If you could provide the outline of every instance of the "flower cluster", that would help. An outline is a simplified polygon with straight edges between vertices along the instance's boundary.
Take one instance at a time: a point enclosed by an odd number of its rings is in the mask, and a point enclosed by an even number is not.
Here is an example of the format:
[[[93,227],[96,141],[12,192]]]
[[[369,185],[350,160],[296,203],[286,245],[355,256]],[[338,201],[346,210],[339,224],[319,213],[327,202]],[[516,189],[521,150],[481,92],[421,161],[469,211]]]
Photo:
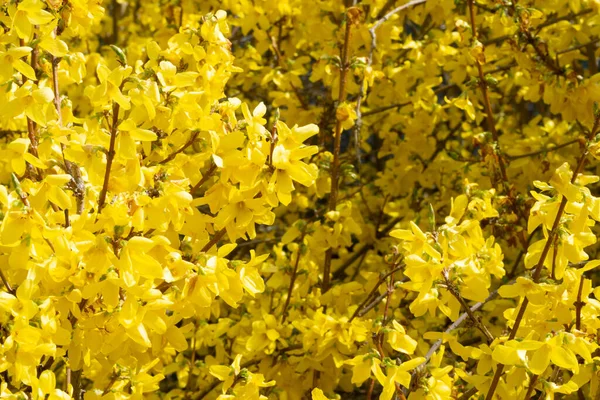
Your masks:
[[[363,398],[388,400],[596,398],[600,396],[598,253],[600,126],[599,0],[367,0],[353,1],[323,0],[0,0],[0,312],[0,398],[65,400],[210,399],[280,400]]]

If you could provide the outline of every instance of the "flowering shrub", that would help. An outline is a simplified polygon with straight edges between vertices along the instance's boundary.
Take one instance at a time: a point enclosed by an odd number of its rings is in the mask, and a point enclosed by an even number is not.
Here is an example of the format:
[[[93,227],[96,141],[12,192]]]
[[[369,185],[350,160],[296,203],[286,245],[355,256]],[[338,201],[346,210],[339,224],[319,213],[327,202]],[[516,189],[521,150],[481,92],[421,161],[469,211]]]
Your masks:
[[[0,8],[0,259],[0,399],[109,400],[150,398],[181,399],[463,399],[600,398],[600,299],[596,237],[600,215],[596,158],[600,158],[600,77],[599,69],[600,0],[352,0],[159,0],[2,0]]]

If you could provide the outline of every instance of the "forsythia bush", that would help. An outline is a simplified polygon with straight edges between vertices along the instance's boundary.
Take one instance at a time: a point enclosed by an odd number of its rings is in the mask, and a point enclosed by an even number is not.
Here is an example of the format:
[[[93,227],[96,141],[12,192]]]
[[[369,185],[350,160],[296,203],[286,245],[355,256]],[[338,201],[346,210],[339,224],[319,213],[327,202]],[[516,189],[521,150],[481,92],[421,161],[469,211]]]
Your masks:
[[[0,5],[0,365],[0,399],[236,399],[600,399],[600,257],[596,238],[600,216],[600,105],[600,0],[1,0]]]

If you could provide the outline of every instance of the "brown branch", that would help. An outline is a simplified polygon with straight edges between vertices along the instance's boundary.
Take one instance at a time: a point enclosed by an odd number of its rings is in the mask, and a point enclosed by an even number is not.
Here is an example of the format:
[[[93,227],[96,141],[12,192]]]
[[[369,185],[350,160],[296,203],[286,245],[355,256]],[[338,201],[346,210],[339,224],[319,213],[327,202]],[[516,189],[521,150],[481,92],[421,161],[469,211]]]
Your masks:
[[[564,68],[559,66],[557,61],[553,60],[548,51],[544,52],[542,50],[538,44],[539,39],[533,36],[529,30],[525,29],[523,32],[528,44],[530,44],[544,65],[556,75],[562,75],[564,76],[566,72]]]
[[[198,327],[198,321],[196,318],[194,321],[194,330],[190,345],[192,353],[190,363],[190,368],[187,381],[185,387],[185,398],[188,399],[193,389],[192,384],[193,370],[195,365],[196,353],[196,338]]]
[[[11,173],[11,179],[17,193],[19,197],[22,202],[27,208],[31,208],[31,206],[28,197],[26,193],[22,191],[21,185],[19,180],[15,173],[13,173],[15,172]]]
[[[115,155],[115,146],[117,133],[118,121],[119,123],[118,116],[120,108],[118,103],[114,101],[112,115],[113,113],[112,128],[111,126],[109,149],[107,153],[107,162],[104,179],[103,186],[99,196],[98,207],[98,214],[100,213],[105,205],[106,198],[107,194],[109,181],[112,165]]]
[[[16,296],[16,291],[12,288],[2,270],[0,268],[0,278],[8,293],[9,293],[14,296]]]
[[[275,171],[275,167],[273,165],[273,156],[276,145],[278,140],[277,123],[279,119],[279,109],[276,109],[275,121],[274,121],[271,134],[270,147],[270,149],[267,164],[269,168],[273,171]]]
[[[596,38],[596,39],[590,41],[586,43],[575,46],[562,50],[556,52],[557,55],[561,55],[570,52],[582,49],[583,48],[590,48],[590,47],[595,50],[596,46],[594,45],[599,42],[600,42],[600,38]]]
[[[390,105],[379,107],[369,111],[362,113],[362,117],[365,117],[383,112],[394,109],[398,109],[405,106],[409,105],[414,103],[411,101],[406,101],[406,102],[390,104]],[[513,67],[517,65],[514,61],[506,65],[497,67],[488,71],[484,71],[485,75],[491,74],[490,75],[508,70]],[[433,91],[435,95],[443,93],[451,89],[460,87],[457,83],[451,83],[444,85],[440,86]],[[418,86],[414,85],[410,90],[412,90]]]
[[[226,228],[222,228],[221,230],[217,231],[211,240],[204,245],[200,252],[205,252],[209,251],[212,247],[218,243],[220,239],[224,236],[226,232]],[[155,287],[163,293],[164,293],[171,287],[173,286],[174,282],[168,282],[164,281]]]
[[[198,136],[200,132],[198,131],[194,131],[186,143],[183,145],[177,150],[172,153],[167,157],[163,160],[158,163],[161,164],[165,164],[173,160],[177,155],[178,154],[182,153],[185,149],[192,145]]]
[[[415,369],[412,374],[411,387],[412,387],[417,383],[416,380],[419,375],[424,371],[427,364],[435,352],[439,349],[442,344],[443,340],[439,339],[432,345],[427,353],[426,353],[424,362]],[[465,320],[469,319],[469,314],[466,312],[464,312],[443,332],[446,334],[448,334],[452,332],[463,324]],[[480,309],[488,302],[496,298],[498,294],[498,290],[494,290],[496,291],[491,292],[485,300],[477,303],[469,308],[469,312],[473,313]]]
[[[546,154],[550,152],[558,150],[571,145],[579,142],[578,138],[574,139],[550,148],[541,149],[537,151],[532,152],[518,155],[505,155],[510,160],[514,160],[528,157],[532,157],[538,155]]]
[[[28,152],[37,158],[38,158],[38,144],[37,127],[35,122],[28,117],[26,117],[27,129],[28,137],[30,141],[30,145],[28,148]],[[36,67],[38,51],[36,45],[32,51],[31,60],[30,64],[37,76],[37,71]],[[39,168],[35,167],[27,162],[27,163],[33,172],[34,170],[37,176],[33,177],[39,181],[43,180],[43,175],[41,170]],[[27,82],[28,78],[22,74],[22,83],[23,85]],[[23,39],[19,39],[20,46],[25,46],[25,43]],[[37,35],[35,33],[33,38],[35,39]]]
[[[184,13],[183,0],[180,0],[179,3],[180,10],[179,17],[179,27],[180,29],[183,25],[183,17]]]
[[[520,31],[528,44],[532,46],[535,52],[543,64],[556,75],[564,76],[567,71],[558,64],[558,60],[554,60],[550,55],[547,46],[544,45],[545,52],[538,44],[540,39],[532,34],[528,26],[528,22],[523,21],[521,14],[513,1],[509,6],[512,16],[516,17],[519,22]]]
[[[468,400],[479,390],[475,387],[472,388],[464,392],[463,395],[457,400]]]
[[[539,377],[538,375],[533,375],[530,380],[529,386],[525,396],[524,399],[524,400],[528,400],[530,399],[535,387],[536,382]]]
[[[352,27],[356,22],[358,12],[358,8],[349,8],[346,12],[346,26],[343,46],[341,51],[340,64],[340,77],[339,90],[337,102],[339,107],[346,99],[346,92],[347,76],[349,69],[349,47],[352,31]],[[337,205],[338,189],[339,184],[340,154],[342,127],[343,121],[337,118],[334,134],[333,159],[330,172],[331,178],[331,188],[328,207],[329,211],[334,211]],[[331,262],[334,248],[330,247],[326,250],[323,270],[322,293],[328,292],[330,285],[330,278]]]
[[[558,233],[559,224],[567,204],[567,198],[563,196],[550,232],[549,232],[547,240],[534,271],[532,278],[535,284],[539,281],[545,260],[554,241]],[[524,297],[509,335],[508,340],[514,340],[516,335],[522,321],[529,302],[528,298]],[[503,372],[504,368],[504,364],[499,364],[497,368],[486,396],[486,400],[492,400],[493,396]],[[582,172],[589,150],[586,148],[579,158],[577,165],[572,175],[571,183],[574,183],[580,173]],[[600,115],[596,115],[593,126],[588,137],[588,144],[596,135],[600,127]]]
[[[218,385],[223,382],[219,380],[216,380],[205,389],[196,396],[193,400],[202,400],[214,390]],[[295,345],[291,345],[272,354],[273,357],[278,357],[283,354],[293,351],[302,349],[303,347],[300,343]],[[242,363],[240,366],[241,369],[248,368],[257,364],[259,364],[262,359],[257,359],[255,360],[251,360],[245,363]]]
[[[109,393],[110,390],[114,383],[118,380],[119,376],[119,375],[113,372],[113,374],[109,382],[105,388],[102,394],[102,396],[103,396]]]
[[[369,243],[364,245],[353,254],[349,259],[345,261],[343,265],[334,272],[333,275],[334,280],[339,279],[345,273],[345,269],[349,267],[356,261],[364,255],[370,250],[374,248],[375,244],[373,243]],[[400,217],[396,217],[382,230],[376,233],[376,239],[379,239],[387,235],[402,218]]]
[[[383,17],[388,11],[396,2],[398,0],[388,0],[377,14],[376,19],[379,19]]]
[[[390,19],[393,15],[413,6],[423,4],[428,0],[413,0],[399,6],[392,10],[382,17],[372,26],[371,30],[375,31],[385,22]]]
[[[588,59],[588,62],[589,76],[592,76],[598,73],[598,67],[597,60],[595,54],[597,47],[598,46],[592,45],[588,45],[586,48],[586,55]]]
[[[468,305],[457,289],[450,281],[447,271],[444,271],[443,274],[445,282],[446,289],[456,298],[461,305],[464,310],[473,323],[475,327],[481,331],[486,337],[488,344],[492,343],[494,339],[493,335],[491,333],[488,329],[474,313]]]
[[[81,400],[82,398],[81,382],[82,372],[84,372],[80,369],[81,370],[73,371],[71,373],[71,383],[73,387],[73,399],[76,400]]]
[[[353,322],[351,321],[358,316],[361,316],[373,308],[385,297],[389,295],[389,288],[385,293],[380,296],[382,297],[377,297],[376,300],[369,304],[368,305],[369,301],[377,291],[382,283],[384,283],[388,277],[392,276],[396,272],[401,270],[406,266],[403,264],[393,268],[386,274],[380,277],[378,281],[373,288],[366,297],[357,308],[349,320],[349,322]]]
[[[217,167],[216,164],[212,163],[212,164],[206,172],[202,177],[200,181],[195,185],[194,185],[190,191],[191,195],[192,194],[198,190],[214,173],[215,172]]]
[[[383,293],[374,298],[370,303],[363,307],[361,311],[357,314],[357,317],[361,317],[365,315],[374,308],[390,294],[390,288]],[[408,279],[404,278],[393,284],[395,285],[396,283],[400,284],[406,282],[407,280]]]
[[[304,243],[303,243],[306,232],[306,225],[302,232],[298,245],[298,249],[296,254],[296,258],[293,269],[288,290],[288,294],[283,308],[282,315],[282,322],[281,320],[282,326],[285,322],[287,317],[287,310],[289,306],[291,299],[294,285],[297,277],[297,273]]]
[[[424,3],[428,0],[413,0],[394,9],[386,14],[386,12],[395,2],[395,0],[389,0],[387,2],[377,16],[377,20],[369,30],[371,40],[369,53],[366,69],[371,67],[373,62],[373,56],[377,45],[376,43],[377,39],[376,32],[379,27],[393,15],[411,7]],[[362,100],[366,95],[366,79],[364,75],[363,76],[355,110],[357,116],[354,129],[354,133],[355,149],[357,161],[357,168],[361,165],[360,149],[360,133],[362,126],[362,117],[361,110]]]
[[[66,147],[64,143],[61,143],[61,153],[66,172],[71,176],[71,180],[69,183],[75,197],[77,206],[77,214],[82,214],[84,209],[85,189],[85,185],[79,167],[75,164],[65,158],[64,152]],[[57,113],[59,126],[63,127],[58,75],[58,66],[60,62],[60,58],[52,56],[51,65],[52,63],[52,74],[54,98],[54,103]],[[69,209],[64,210],[65,216],[65,225],[66,227],[70,226],[69,217]]]
[[[371,383],[370,383],[367,395],[367,400],[372,400],[372,397],[375,384],[375,378],[371,378]]]
[[[276,39],[271,35],[271,43],[276,55],[277,61],[281,69],[289,73],[289,71],[285,64]],[[290,81],[289,83],[293,91],[301,105],[303,109],[308,110],[308,105],[302,96],[300,90]]]
[[[370,250],[374,248],[374,244],[370,243],[364,245],[358,250],[349,258],[344,262],[344,264],[333,273],[333,279],[336,280],[340,278],[345,273],[345,269],[349,267],[356,261]]]
[[[492,149],[492,153],[496,159],[499,168],[504,189],[506,193],[510,193],[506,167],[502,157],[499,153],[499,140],[498,133],[496,129],[496,124],[489,96],[487,82],[484,73],[482,63],[476,58],[475,63],[477,68],[479,79],[479,87],[482,94],[488,129],[491,132],[493,141]],[[469,11],[473,38],[474,42],[478,40],[473,0],[468,0]],[[484,52],[484,48],[482,47],[481,51]]]
[[[401,103],[396,103],[381,107],[362,113],[362,116],[365,117],[383,112],[394,109],[397,109],[413,103],[412,101],[408,101]],[[458,85],[454,83],[449,84],[441,86],[433,91],[435,95],[439,94],[453,88],[458,87]],[[492,71],[488,73],[493,73]]]
[[[204,252],[206,252],[210,250],[213,246],[217,244],[220,239],[224,236],[226,232],[226,228],[222,228],[222,229],[215,233],[215,234],[211,240],[199,251]]]
[[[475,387],[472,388],[464,392],[458,399],[459,400],[468,400],[479,390]]]
[[[542,23],[536,27],[538,31],[544,28],[565,20],[569,20],[592,12],[594,9],[585,9],[577,13],[569,14],[564,16],[551,19],[547,20],[546,22]],[[499,37],[490,39],[484,42],[483,41],[484,46],[492,45],[496,45],[513,36],[511,35],[504,35]]]
[[[575,301],[574,305],[576,310],[576,321],[575,326],[577,330],[581,330],[581,315],[582,309],[585,305],[585,302],[582,301],[582,296],[584,281],[585,281],[584,274],[582,273],[579,284],[576,303]]]

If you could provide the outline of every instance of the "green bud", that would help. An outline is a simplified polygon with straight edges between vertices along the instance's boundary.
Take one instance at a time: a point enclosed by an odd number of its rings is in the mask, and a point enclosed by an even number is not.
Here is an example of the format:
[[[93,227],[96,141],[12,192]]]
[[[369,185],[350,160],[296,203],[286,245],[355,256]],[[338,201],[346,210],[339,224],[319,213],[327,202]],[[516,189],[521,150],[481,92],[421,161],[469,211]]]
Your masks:
[[[121,65],[122,66],[126,66],[127,64],[127,62],[125,54],[122,49],[116,46],[111,44],[110,47],[115,53],[117,57],[118,61]]]
[[[494,77],[489,74],[488,73],[485,77],[485,80],[487,84],[491,86],[495,86],[498,84],[498,80]]]

